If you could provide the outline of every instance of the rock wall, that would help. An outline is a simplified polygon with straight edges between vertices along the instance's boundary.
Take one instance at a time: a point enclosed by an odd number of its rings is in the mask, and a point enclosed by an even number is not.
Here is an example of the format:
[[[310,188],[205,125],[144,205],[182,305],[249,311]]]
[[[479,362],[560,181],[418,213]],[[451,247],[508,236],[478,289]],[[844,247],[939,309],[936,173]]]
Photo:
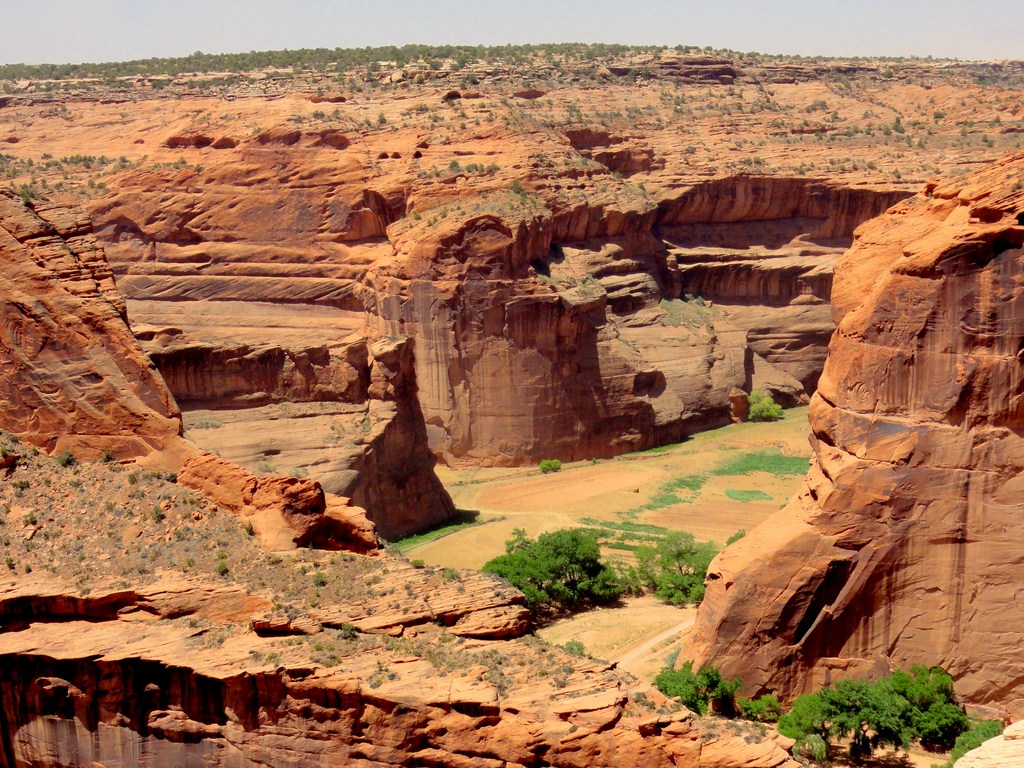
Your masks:
[[[432,452],[453,464],[516,465],[551,457],[567,460],[614,455],[657,445],[729,421],[728,392],[762,386],[785,404],[803,403],[818,377],[831,324],[827,306],[833,260],[856,226],[907,193],[884,186],[834,184],[818,179],[740,175],[679,177],[678,146],[592,125],[558,131],[470,130],[456,145],[419,131],[331,134],[282,122],[220,150],[179,130],[169,138],[183,152],[202,153],[202,173],[187,164],[124,172],[114,193],[92,203],[92,212],[123,289],[134,302],[186,307],[197,304],[260,304],[365,313],[365,338],[413,337],[419,400]],[[274,402],[349,401],[364,381],[336,344],[325,360],[320,343],[277,342],[275,326],[257,343],[225,331],[210,352],[166,337],[155,358],[181,401],[203,409]],[[673,303],[691,294],[713,300],[716,310],[681,323]],[[234,314],[226,310],[220,323],[233,330]]]
[[[711,566],[706,599],[699,611],[691,646],[682,657],[715,662],[727,676],[742,675],[746,694],[770,689],[789,697],[845,675],[874,673],[915,663],[945,666],[969,702],[1000,707],[1019,717],[1024,711],[1024,669],[1017,649],[1022,641],[1018,574],[1024,537],[1021,495],[1024,460],[1024,367],[1020,358],[1024,342],[1024,191],[1024,156],[1017,155],[959,180],[930,188],[860,229],[854,246],[837,266],[833,303],[838,325],[810,412],[814,456],[805,491],[786,508],[722,554]]]
[[[51,452],[71,451],[80,458],[97,458],[107,449],[119,458],[143,456],[169,445],[182,433],[179,411],[158,372],[139,348],[127,324],[124,301],[115,288],[112,273],[91,230],[89,218],[84,212],[40,203],[31,208],[10,192],[0,190],[0,363],[0,410],[3,426],[27,442]]]
[[[494,768],[507,765],[587,768],[625,764],[650,768],[793,768],[797,765],[770,735],[741,727],[723,735],[679,707],[652,712],[636,704],[636,681],[604,663],[571,657],[560,650],[517,638],[526,630],[520,594],[486,575],[466,573],[456,584],[421,569],[373,558],[384,587],[417,584],[404,612],[390,610],[386,590],[361,614],[357,605],[320,610],[322,625],[405,635],[391,645],[364,634],[344,642],[304,616],[276,622],[267,602],[234,586],[174,581],[86,596],[65,594],[55,585],[32,580],[0,589],[0,626],[20,630],[0,634],[0,758],[10,768],[147,765],[155,768],[190,765],[243,767],[261,765],[456,766]],[[558,685],[527,668],[528,683],[517,678],[516,665],[523,658],[545,667],[557,664]],[[337,651],[329,665],[309,661],[307,645],[320,641]],[[255,631],[238,632],[231,626],[246,623]],[[509,675],[489,671],[496,661]],[[144,631],[134,622],[145,615]]]

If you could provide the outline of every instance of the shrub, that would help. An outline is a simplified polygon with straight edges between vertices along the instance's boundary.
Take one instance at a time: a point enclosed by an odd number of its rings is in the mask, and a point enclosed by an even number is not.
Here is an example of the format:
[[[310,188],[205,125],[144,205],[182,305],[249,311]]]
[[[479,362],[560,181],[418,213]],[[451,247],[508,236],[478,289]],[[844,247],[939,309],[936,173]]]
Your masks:
[[[76,460],[74,456],[71,452],[67,451],[55,457],[55,461],[62,467],[69,467],[75,464]]]
[[[940,768],[951,768],[962,757],[968,752],[978,747],[986,741],[1002,733],[1003,727],[1002,722],[991,720],[982,720],[972,724],[969,730],[959,735],[956,740],[951,752],[949,761]]]
[[[780,405],[776,404],[770,394],[755,390],[751,392],[748,398],[749,407],[748,416],[748,420],[761,422],[766,421],[775,421],[783,418],[783,409]]]
[[[561,464],[560,460],[554,459],[547,459],[540,461],[539,468],[542,473],[546,474],[560,471],[562,465]]]
[[[584,644],[578,640],[569,640],[563,645],[563,649],[568,653],[574,656],[584,658],[588,657]]]
[[[746,533],[745,529],[741,529],[737,531],[726,540],[725,545],[728,546],[745,537]]]
[[[772,694],[766,694],[754,699],[739,698],[736,703],[741,716],[745,719],[759,722],[772,723],[777,722],[783,713],[783,706],[777,697]]]

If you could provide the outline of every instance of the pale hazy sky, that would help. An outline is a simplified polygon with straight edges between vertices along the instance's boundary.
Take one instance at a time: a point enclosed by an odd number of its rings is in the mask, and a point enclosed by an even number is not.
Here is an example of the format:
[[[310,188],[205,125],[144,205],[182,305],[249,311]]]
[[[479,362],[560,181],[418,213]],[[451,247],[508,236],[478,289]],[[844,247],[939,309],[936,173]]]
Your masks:
[[[908,55],[981,59],[1024,59],[1024,0],[716,0],[512,0],[502,3],[471,0],[0,0],[0,63],[75,63],[186,55],[197,50],[212,53],[311,47],[354,47],[410,44],[486,44],[558,42],[591,42],[711,46],[736,50],[813,55]]]

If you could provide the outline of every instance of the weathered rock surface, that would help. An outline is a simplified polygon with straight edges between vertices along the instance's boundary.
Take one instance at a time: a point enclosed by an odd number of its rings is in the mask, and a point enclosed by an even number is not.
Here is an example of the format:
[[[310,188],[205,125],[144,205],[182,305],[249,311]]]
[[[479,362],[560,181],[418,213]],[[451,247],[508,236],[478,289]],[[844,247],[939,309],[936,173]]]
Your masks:
[[[51,452],[70,451],[82,458],[97,458],[106,449],[121,457],[137,457],[165,448],[181,434],[181,417],[159,374],[137,344],[127,324],[124,302],[114,286],[113,276],[84,212],[41,203],[33,210],[7,190],[0,190],[0,266],[4,275],[0,290],[0,408],[3,426],[28,442]]]
[[[665,54],[621,63],[639,77],[674,78],[679,94],[609,83],[599,89],[556,87],[533,99],[497,100],[521,89],[509,84],[479,93],[424,89],[431,107],[377,94],[350,98],[329,111],[310,100],[318,86],[273,99],[282,83],[262,80],[247,93],[177,103],[146,94],[139,112],[108,129],[104,105],[88,105],[95,122],[62,121],[57,132],[40,105],[13,151],[30,155],[46,127],[48,152],[61,153],[64,140],[127,158],[108,178],[110,192],[88,202],[139,334],[184,410],[263,407],[270,404],[365,402],[364,346],[389,337],[413,337],[417,394],[430,450],[450,463],[505,465],[611,455],[663,443],[729,420],[728,392],[763,387],[787,405],[803,401],[817,381],[831,324],[827,306],[832,260],[849,241],[853,227],[917,188],[889,171],[869,172],[863,146],[854,148],[855,172],[825,169],[828,143],[789,141],[790,110],[820,94],[805,85],[735,94],[736,104],[713,119],[685,106],[714,84],[716,101],[726,95],[721,78],[761,77],[726,59]],[[865,104],[851,95],[834,122],[812,123],[824,135],[864,120]],[[408,79],[448,79],[448,72],[389,72],[384,88],[409,89]],[[706,316],[685,319],[673,304],[691,295],[714,302]],[[329,488],[346,469],[334,458],[324,476],[319,463],[302,465]],[[755,135],[771,143],[755,164],[745,143]],[[642,104],[645,112],[615,117],[623,102]],[[375,516],[376,506],[346,490]]]
[[[372,370],[363,345],[344,369],[340,363],[321,377],[358,399],[372,384],[388,415],[376,438],[363,444],[351,457],[347,490],[359,497],[355,503],[325,494],[318,483],[290,478],[258,478],[239,467],[203,453],[181,437],[182,423],[175,399],[127,326],[125,302],[115,287],[112,274],[84,212],[40,203],[34,210],[6,190],[0,196],[0,249],[4,278],[0,291],[0,363],[0,427],[52,453],[72,452],[78,459],[138,458],[172,471],[181,469],[184,483],[251,520],[267,543],[276,547],[315,544],[332,548],[374,549],[377,545],[372,524],[359,504],[365,499],[387,523],[383,510],[395,506],[395,519],[433,522],[451,513],[452,504],[431,471],[433,463],[418,410],[410,361],[401,342],[381,348],[381,360]],[[232,380],[247,382],[250,392],[265,381],[252,382],[243,369]]]
[[[5,764],[12,766],[217,765],[505,766],[605,766],[618,765],[735,768],[792,768],[796,765],[774,741],[741,736],[701,736],[705,727],[685,710],[648,715],[629,699],[636,682],[602,663],[578,659],[528,641],[461,640],[436,628],[414,629],[424,618],[414,611],[395,629],[406,636],[394,644],[336,640],[297,619],[286,624],[258,618],[265,603],[232,587],[164,580],[144,589],[70,596],[44,581],[31,579],[0,591],[0,627],[20,631],[0,633],[0,744]],[[497,583],[478,573],[472,593],[460,592],[454,582],[428,598],[444,602],[447,591],[467,616],[486,614],[474,602],[488,595],[507,608],[514,608],[517,592],[488,594]],[[329,643],[337,650],[328,667],[303,658],[307,643]],[[208,639],[249,615],[257,632],[228,632],[211,646]],[[406,566],[394,578],[420,582],[424,574]],[[525,663],[534,682],[517,682],[515,669]],[[536,676],[555,667],[559,682]],[[450,629],[458,636],[461,620]]]
[[[969,752],[954,764],[954,768],[1007,768],[1019,765],[1024,765],[1024,721],[1020,721],[1007,727],[1001,735],[987,741],[979,747]]]
[[[1017,155],[956,181],[933,186],[860,229],[853,247],[837,266],[833,302],[838,325],[810,412],[814,456],[805,491],[785,509],[720,555],[709,570],[709,584],[686,658],[715,662],[727,676],[742,675],[746,692],[774,690],[789,697],[845,675],[863,675],[916,663],[945,667],[969,703],[999,706],[1018,717],[1024,712],[1024,666],[1017,651],[1022,641],[1018,575],[1024,531],[1020,492],[1024,466],[1024,372],[1020,352],[1024,343],[1024,191],[1024,157]]]

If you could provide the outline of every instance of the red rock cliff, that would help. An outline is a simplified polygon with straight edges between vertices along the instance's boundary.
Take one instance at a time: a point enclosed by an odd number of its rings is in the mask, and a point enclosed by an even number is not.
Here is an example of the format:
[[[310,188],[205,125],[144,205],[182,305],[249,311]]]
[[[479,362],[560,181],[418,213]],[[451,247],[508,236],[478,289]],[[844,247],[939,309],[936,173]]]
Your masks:
[[[1020,580],[1024,531],[1024,365],[1020,356],[1024,345],[1024,156],[1014,156],[957,181],[935,186],[860,228],[854,245],[837,266],[833,299],[838,326],[810,413],[814,456],[804,492],[786,508],[722,554],[710,567],[708,591],[686,657],[717,664],[727,676],[742,675],[746,692],[774,690],[790,697],[847,674],[864,674],[913,663],[944,665],[970,703],[1000,705],[1016,716],[1024,715],[1024,667],[1018,650],[1024,638]]]
[[[12,194],[0,189],[0,339],[0,410],[3,414],[3,426],[25,440],[51,452],[71,451],[81,458],[98,458],[102,451],[111,450],[119,457],[141,456],[160,449],[181,435],[181,421],[177,406],[156,369],[137,344],[127,324],[124,302],[114,287],[113,276],[84,212],[40,203],[32,210]]]

